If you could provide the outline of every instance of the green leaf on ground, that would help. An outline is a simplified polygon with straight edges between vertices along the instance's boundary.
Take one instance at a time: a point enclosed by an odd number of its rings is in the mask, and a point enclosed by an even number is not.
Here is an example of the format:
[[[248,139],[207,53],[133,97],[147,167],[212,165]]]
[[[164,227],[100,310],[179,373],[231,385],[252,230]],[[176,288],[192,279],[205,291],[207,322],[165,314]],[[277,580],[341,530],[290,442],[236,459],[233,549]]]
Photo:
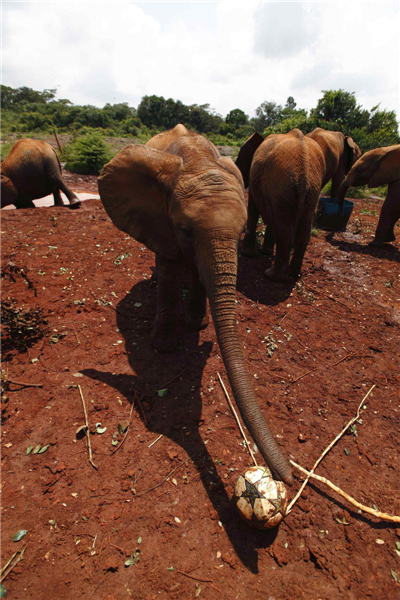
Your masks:
[[[20,529],[13,537],[13,541],[16,542],[20,541],[27,533],[27,531],[23,529]]]
[[[41,447],[41,444],[39,444],[34,448],[33,453],[33,454],[37,454],[39,451]]]
[[[159,391],[157,392],[159,397],[165,397],[168,393],[168,388],[164,388],[166,389],[157,390]]]
[[[28,447],[26,451],[26,455],[29,455],[33,449],[34,448],[33,445],[32,445],[28,446]]]
[[[49,447],[49,445],[45,445],[47,446],[43,446],[38,452],[38,454],[42,454],[42,453],[46,452]]]

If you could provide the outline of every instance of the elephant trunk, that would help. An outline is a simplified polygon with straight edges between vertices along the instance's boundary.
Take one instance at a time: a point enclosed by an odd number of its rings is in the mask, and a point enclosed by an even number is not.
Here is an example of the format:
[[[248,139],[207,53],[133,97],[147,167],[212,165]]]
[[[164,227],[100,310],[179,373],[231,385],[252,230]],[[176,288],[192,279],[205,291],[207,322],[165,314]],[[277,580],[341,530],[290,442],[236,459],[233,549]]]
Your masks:
[[[341,214],[343,207],[344,203],[345,195],[350,186],[347,182],[346,178],[341,185],[339,189],[338,196],[338,214]]]
[[[220,230],[215,237],[200,241],[197,253],[200,276],[206,288],[218,341],[230,384],[237,404],[242,417],[264,459],[276,477],[291,485],[293,481],[290,467],[278,446],[264,418],[256,399],[248,372],[245,363],[238,334],[236,320],[236,301],[237,251],[238,240],[236,235],[227,233],[222,235]]]

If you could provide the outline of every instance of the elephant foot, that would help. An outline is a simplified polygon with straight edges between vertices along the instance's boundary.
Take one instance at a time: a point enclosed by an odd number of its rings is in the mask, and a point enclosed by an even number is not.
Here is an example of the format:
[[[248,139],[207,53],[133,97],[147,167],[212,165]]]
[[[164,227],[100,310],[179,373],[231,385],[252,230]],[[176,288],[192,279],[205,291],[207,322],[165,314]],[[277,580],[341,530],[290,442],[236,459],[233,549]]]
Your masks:
[[[187,322],[188,326],[191,331],[199,331],[204,329],[208,327],[209,322],[209,318],[207,314],[202,317],[195,318],[191,317],[188,317]]]
[[[71,209],[75,209],[80,207],[81,205],[81,201],[78,199],[74,200],[71,200],[68,206]]]
[[[279,283],[287,282],[289,278],[289,275],[285,273],[279,272],[276,271],[274,267],[265,270],[264,273],[265,277],[270,280],[276,282],[281,282]]]
[[[389,243],[395,241],[395,237],[394,234],[390,234],[383,238],[375,238],[367,245],[374,247],[383,248],[385,243]]]
[[[176,348],[178,344],[178,340],[176,334],[176,322],[172,326],[170,322],[168,325],[163,327],[158,326],[153,328],[151,336],[151,344],[158,352],[163,353],[168,353],[173,352]]]

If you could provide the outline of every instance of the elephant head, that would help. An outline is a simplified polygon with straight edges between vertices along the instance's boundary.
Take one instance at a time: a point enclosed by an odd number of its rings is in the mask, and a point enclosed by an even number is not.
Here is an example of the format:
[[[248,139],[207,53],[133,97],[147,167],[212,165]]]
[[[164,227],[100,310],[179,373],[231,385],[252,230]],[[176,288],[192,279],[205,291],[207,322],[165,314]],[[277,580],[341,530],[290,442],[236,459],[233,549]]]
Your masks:
[[[199,277],[207,292],[221,353],[235,398],[243,418],[264,458],[276,476],[291,484],[292,479],[291,470],[274,439],[259,408],[245,364],[236,326],[236,287],[238,242],[246,224],[246,212],[241,174],[231,160],[221,157],[215,147],[203,137],[186,131],[175,137],[167,136],[167,147],[157,135],[147,146],[135,145],[127,146],[104,167],[98,181],[101,199],[108,214],[117,227],[145,245],[165,261],[183,258],[198,269]]]
[[[338,195],[338,203],[340,211],[343,206],[345,195],[349,187],[367,185],[370,187],[377,187],[383,185],[392,183],[400,178],[400,145],[387,146],[389,147],[376,148],[367,152],[356,161],[345,178],[340,187]]]
[[[256,131],[243,145],[240,150],[237,157],[236,161],[236,165],[239,169],[243,177],[244,183],[244,187],[247,188],[249,187],[249,182],[250,170],[253,157],[255,152],[264,140],[263,136],[262,136]]]

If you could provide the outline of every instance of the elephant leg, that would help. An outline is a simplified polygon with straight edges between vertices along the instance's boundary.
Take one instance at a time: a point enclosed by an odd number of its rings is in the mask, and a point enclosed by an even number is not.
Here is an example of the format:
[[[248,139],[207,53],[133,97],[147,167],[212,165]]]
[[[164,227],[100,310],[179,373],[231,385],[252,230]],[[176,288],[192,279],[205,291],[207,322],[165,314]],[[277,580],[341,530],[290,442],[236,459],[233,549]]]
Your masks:
[[[245,235],[243,240],[241,252],[242,256],[254,257],[257,255],[256,232],[260,213],[254,202],[252,193],[249,188],[248,213],[248,217]]]
[[[263,244],[261,250],[262,254],[266,255],[267,256],[272,256],[274,251],[275,242],[275,238],[271,228],[267,223],[265,231]]]
[[[206,328],[209,323],[209,318],[207,312],[207,294],[204,285],[200,282],[197,267],[191,267],[190,278],[190,282],[188,304],[188,325],[191,330],[198,331]]]
[[[311,236],[313,214],[311,215],[305,215],[299,222],[295,235],[293,256],[290,263],[289,272],[290,276],[296,279],[300,277],[302,265],[305,253],[309,243]]]
[[[69,208],[74,209],[74,208],[78,208],[81,206],[81,202],[74,192],[71,191],[65,184],[61,179],[58,186],[61,190],[67,197],[69,201]]]
[[[385,242],[391,242],[395,240],[394,229],[395,224],[400,218],[400,180],[397,180],[389,185],[388,193],[381,210],[379,220],[375,234],[375,238],[371,241],[369,245],[378,247],[382,246]]]
[[[288,270],[290,257],[291,243],[291,233],[287,230],[277,231],[275,235],[276,243],[276,253],[274,265],[265,271],[264,274],[267,278],[273,281],[282,282],[286,281],[288,278]]]
[[[18,196],[18,200],[17,200],[15,205],[17,209],[28,208],[36,208],[35,205],[31,199],[20,196]]]
[[[151,336],[151,341],[154,348],[160,352],[169,352],[173,351],[178,342],[176,331],[178,319],[178,312],[180,300],[180,292],[184,271],[184,266],[181,258],[174,260],[168,260],[156,254],[156,259],[157,281],[158,285],[157,294],[157,308],[156,317]]]
[[[64,204],[61,197],[60,191],[58,189],[53,191],[54,203],[55,206],[64,206]]]

